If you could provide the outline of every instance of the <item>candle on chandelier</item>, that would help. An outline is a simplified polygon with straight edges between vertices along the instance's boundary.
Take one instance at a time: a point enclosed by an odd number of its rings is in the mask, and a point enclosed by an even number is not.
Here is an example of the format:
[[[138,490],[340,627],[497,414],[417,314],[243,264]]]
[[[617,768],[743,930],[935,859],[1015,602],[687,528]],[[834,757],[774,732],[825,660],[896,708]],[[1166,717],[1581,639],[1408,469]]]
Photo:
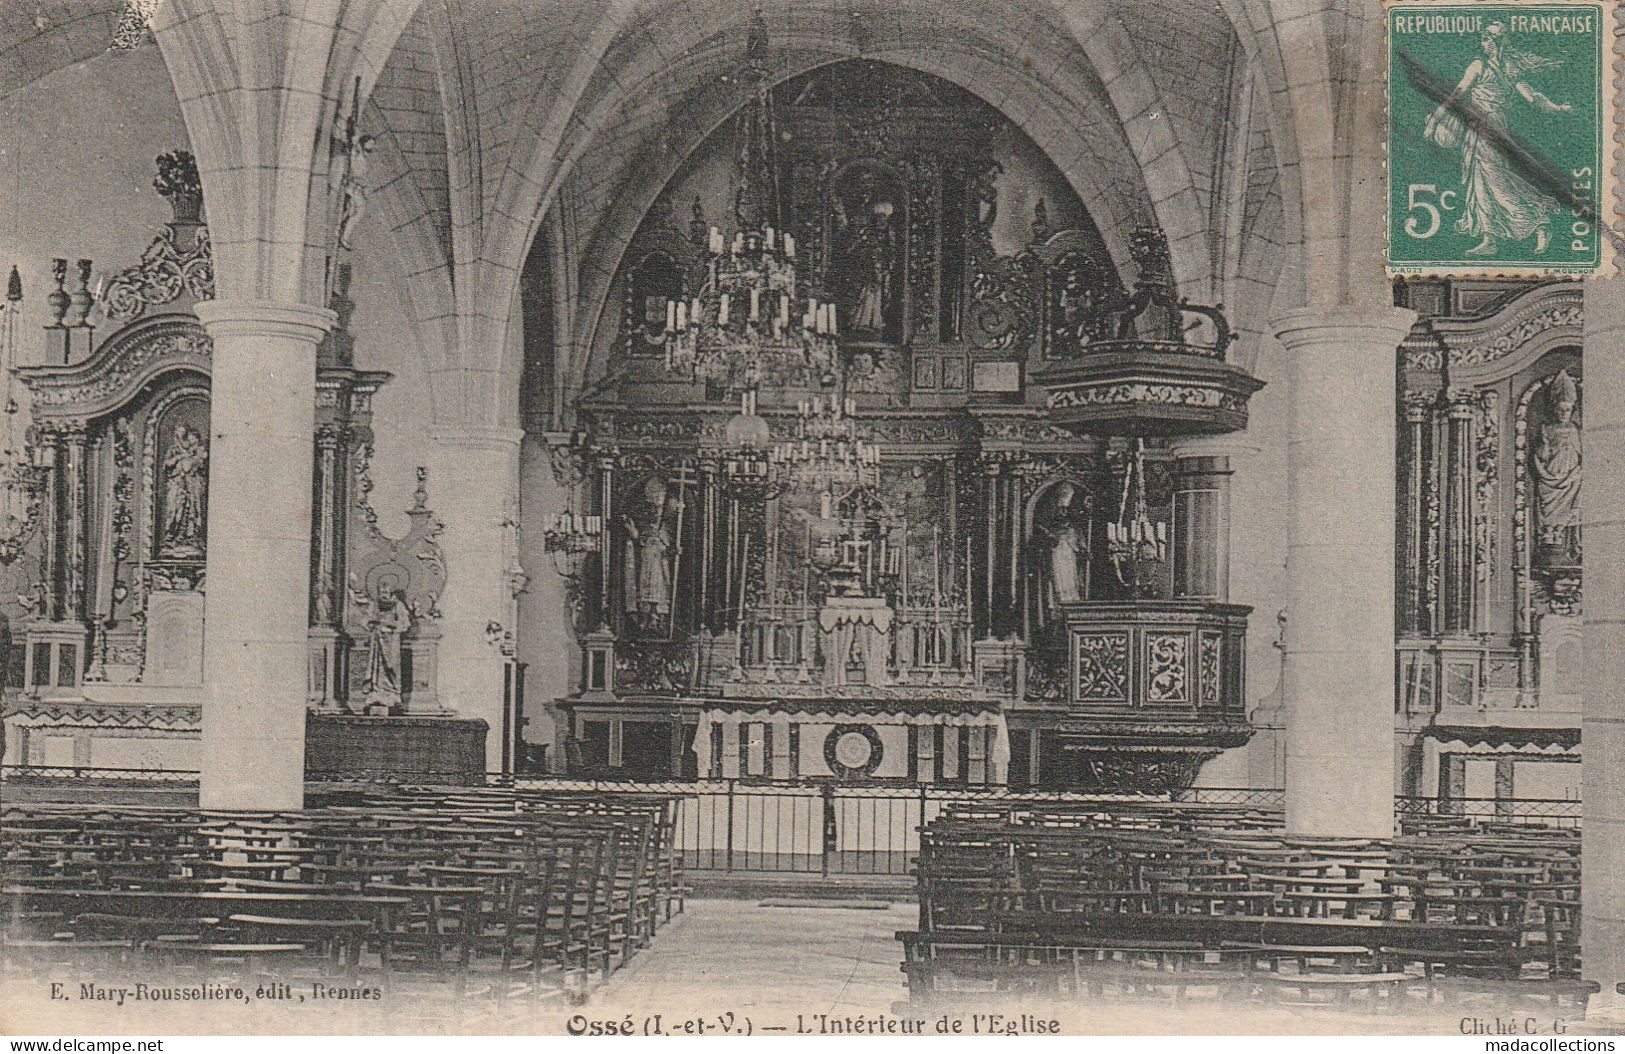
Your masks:
[[[717,226],[714,225],[710,227],[708,244],[709,250],[712,255],[720,255],[723,250],[723,240],[721,232]]]
[[[730,299],[729,294],[723,293],[720,298],[719,305],[718,326],[727,326],[730,314]]]
[[[680,332],[686,329],[688,320],[687,308],[687,304],[680,301],[676,304],[675,327]]]
[[[784,243],[784,253],[787,258],[791,259],[795,259],[795,239],[790,233],[786,232],[783,239]]]
[[[773,227],[767,226],[765,229],[765,246],[768,251],[772,251],[774,246],[775,232]]]
[[[754,323],[759,322],[760,318],[759,306],[760,294],[759,288],[753,287],[750,292],[750,297],[749,320]]]
[[[666,329],[668,332],[673,331],[676,327],[676,302],[668,298],[666,305]]]

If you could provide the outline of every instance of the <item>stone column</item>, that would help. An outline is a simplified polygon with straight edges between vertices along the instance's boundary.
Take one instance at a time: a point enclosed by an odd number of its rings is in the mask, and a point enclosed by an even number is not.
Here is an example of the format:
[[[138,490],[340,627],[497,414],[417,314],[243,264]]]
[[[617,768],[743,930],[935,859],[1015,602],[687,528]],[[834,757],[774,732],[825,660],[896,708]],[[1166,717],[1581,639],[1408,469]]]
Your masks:
[[[487,724],[486,769],[495,770],[501,761],[505,655],[493,638],[517,631],[517,604],[509,574],[507,521],[516,508],[521,430],[496,427],[474,427],[439,431],[433,437],[435,449],[428,478],[429,503],[445,528],[439,540],[446,561],[447,585],[440,603],[439,702],[460,718],[482,718]]]
[[[1625,544],[1625,363],[1618,350],[1625,337],[1625,280],[1586,283],[1584,295],[1583,490],[1584,668],[1581,754],[1584,839],[1582,853],[1582,943],[1585,977],[1600,984],[1600,992],[1589,1001],[1587,1017],[1615,1024],[1625,1023],[1625,997],[1615,987],[1625,979],[1625,570],[1617,556]]]
[[[206,694],[202,717],[201,807],[207,810],[292,810],[303,806],[316,345],[333,322],[333,312],[300,304],[222,299],[199,304],[195,311],[213,340],[204,647]]]
[[[1287,618],[1283,685],[1287,730],[1285,786],[1287,829],[1295,834],[1387,837],[1394,832],[1393,670],[1394,666],[1395,352],[1415,316],[1410,310],[1334,308],[1293,311],[1274,320],[1276,334],[1288,353],[1291,408],[1288,455]]]

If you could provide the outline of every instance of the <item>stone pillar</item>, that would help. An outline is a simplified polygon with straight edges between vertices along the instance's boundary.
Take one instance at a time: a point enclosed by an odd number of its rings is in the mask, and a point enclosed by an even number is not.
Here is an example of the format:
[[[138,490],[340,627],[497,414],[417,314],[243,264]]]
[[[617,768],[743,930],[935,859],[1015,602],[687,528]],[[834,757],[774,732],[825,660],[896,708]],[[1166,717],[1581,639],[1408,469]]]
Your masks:
[[[202,716],[201,808],[208,810],[284,810],[303,806],[316,346],[333,321],[333,312],[300,304],[222,299],[201,303],[195,310],[213,341],[204,650],[206,696]]]
[[[1625,362],[1617,352],[1625,335],[1625,279],[1585,283],[1584,301],[1583,490],[1584,670],[1581,755],[1584,841],[1582,851],[1582,942],[1585,977],[1600,984],[1600,992],[1589,1001],[1587,1017],[1615,1024],[1625,1023],[1625,997],[1615,987],[1625,979],[1625,570],[1617,556],[1625,542]]]
[[[512,581],[507,522],[517,511],[519,451],[523,433],[518,429],[475,427],[437,432],[427,484],[430,504],[444,528],[439,540],[446,561],[447,585],[440,602],[439,703],[463,718],[482,718],[487,724],[486,768],[495,771],[502,755],[505,656],[500,646],[500,637],[517,632],[517,604]]]
[[[1393,672],[1394,666],[1395,352],[1415,316],[1410,310],[1333,308],[1292,311],[1275,320],[1274,328],[1288,355],[1291,409],[1288,453],[1287,616],[1283,685],[1287,730],[1285,785],[1287,829],[1294,834],[1387,837],[1394,832]]]

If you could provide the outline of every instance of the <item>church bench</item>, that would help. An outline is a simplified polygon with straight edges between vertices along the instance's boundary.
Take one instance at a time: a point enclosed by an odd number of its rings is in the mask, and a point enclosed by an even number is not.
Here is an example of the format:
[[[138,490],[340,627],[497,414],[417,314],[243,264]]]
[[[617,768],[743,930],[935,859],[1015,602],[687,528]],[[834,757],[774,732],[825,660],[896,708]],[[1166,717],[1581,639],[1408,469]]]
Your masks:
[[[1262,972],[1249,975],[1251,983],[1264,989],[1295,990],[1305,1001],[1314,1002],[1317,995],[1326,995],[1340,1005],[1349,1003],[1355,993],[1364,993],[1371,1009],[1376,1011],[1381,1005],[1377,998],[1380,994],[1391,1004],[1402,987],[1417,982],[1417,977],[1401,972],[1303,973]]]
[[[1289,890],[1279,895],[1283,913],[1311,917],[1330,917],[1338,907],[1343,918],[1387,918],[1392,914],[1395,898],[1393,894],[1386,893],[1349,891]]]
[[[225,931],[242,940],[283,941],[298,943],[309,948],[322,958],[342,967],[346,977],[354,979],[360,968],[363,948],[368,939],[374,937],[374,927],[368,919],[312,919],[273,915],[238,913],[227,917],[221,926]]]

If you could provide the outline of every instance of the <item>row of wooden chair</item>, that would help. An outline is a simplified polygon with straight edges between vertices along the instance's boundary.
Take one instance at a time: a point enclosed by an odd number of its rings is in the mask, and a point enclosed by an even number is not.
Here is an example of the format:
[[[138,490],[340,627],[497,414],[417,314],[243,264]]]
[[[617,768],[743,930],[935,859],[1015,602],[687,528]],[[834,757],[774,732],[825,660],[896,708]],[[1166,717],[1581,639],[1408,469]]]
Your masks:
[[[282,814],[226,815],[179,809],[110,809],[40,805],[0,810],[0,940],[7,963],[31,967],[133,957],[201,972],[335,977],[390,987],[419,983],[505,999],[577,997],[628,960],[682,905],[685,889],[673,844],[676,804],[658,795],[559,796],[535,792],[410,788],[372,791],[341,804]]]
[[[1118,989],[1183,992],[1228,979],[1254,992],[1389,993],[1414,984],[1439,988],[1466,982],[1518,986],[1538,978],[1538,991],[1557,998],[1574,994],[1578,970],[1579,832],[1526,826],[1488,833],[1465,827],[1381,840],[1295,838],[1274,824],[1246,826],[1249,808],[1175,805],[997,802],[954,807],[923,829],[916,873],[920,905],[919,929],[899,933],[912,997],[927,999],[945,987],[1048,985],[1086,993],[1123,980]]]

